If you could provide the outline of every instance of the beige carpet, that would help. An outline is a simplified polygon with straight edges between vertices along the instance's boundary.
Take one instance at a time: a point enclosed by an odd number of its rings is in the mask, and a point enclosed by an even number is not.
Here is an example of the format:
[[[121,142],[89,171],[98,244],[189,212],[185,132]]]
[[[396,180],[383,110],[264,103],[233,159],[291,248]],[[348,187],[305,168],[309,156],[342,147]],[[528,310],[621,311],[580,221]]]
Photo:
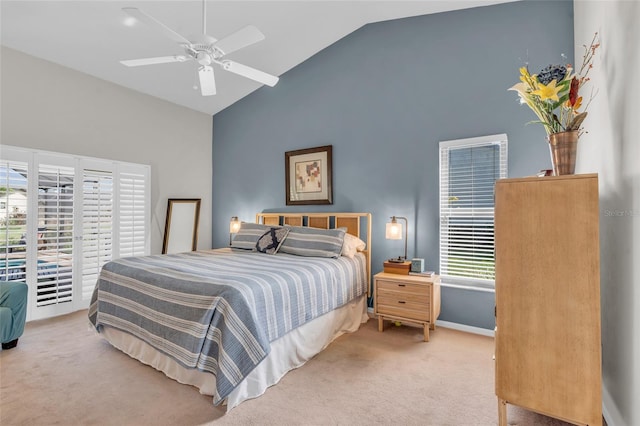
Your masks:
[[[343,336],[302,367],[291,372],[259,398],[245,402],[226,415],[224,408],[213,406],[211,397],[201,395],[196,388],[179,384],[113,348],[89,328],[85,310],[53,319],[28,323],[16,349],[0,352],[0,425],[197,425],[209,423],[247,425],[279,424],[340,425],[376,424],[413,425],[497,425],[497,406],[494,389],[493,339],[440,327],[431,334],[431,343],[422,343],[422,330],[417,328],[388,326],[384,333],[377,332],[377,322],[372,320],[355,333]],[[508,423],[520,425],[563,425],[567,424],[508,405]]]

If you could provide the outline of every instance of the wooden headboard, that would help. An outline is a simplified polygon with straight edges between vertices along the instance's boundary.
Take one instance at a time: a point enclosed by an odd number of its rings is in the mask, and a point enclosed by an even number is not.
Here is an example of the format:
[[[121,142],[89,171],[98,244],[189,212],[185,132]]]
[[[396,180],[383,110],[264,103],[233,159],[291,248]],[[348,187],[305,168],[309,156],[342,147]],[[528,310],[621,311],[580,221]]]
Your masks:
[[[372,221],[370,213],[289,213],[271,212],[269,213],[260,213],[256,214],[256,223],[261,223],[267,225],[276,225],[305,226],[325,229],[346,228],[348,233],[362,239],[366,244],[366,248],[363,254],[365,255],[367,267],[367,275],[369,279],[369,288],[371,279],[371,237]]]

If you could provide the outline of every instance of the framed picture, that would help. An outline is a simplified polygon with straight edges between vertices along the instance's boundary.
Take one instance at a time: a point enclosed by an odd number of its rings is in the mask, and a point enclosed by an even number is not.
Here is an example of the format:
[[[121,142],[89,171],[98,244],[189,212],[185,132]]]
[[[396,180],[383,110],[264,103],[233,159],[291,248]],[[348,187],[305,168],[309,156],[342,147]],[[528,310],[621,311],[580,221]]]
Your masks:
[[[288,205],[332,204],[332,145],[319,147],[285,152],[286,203]]]

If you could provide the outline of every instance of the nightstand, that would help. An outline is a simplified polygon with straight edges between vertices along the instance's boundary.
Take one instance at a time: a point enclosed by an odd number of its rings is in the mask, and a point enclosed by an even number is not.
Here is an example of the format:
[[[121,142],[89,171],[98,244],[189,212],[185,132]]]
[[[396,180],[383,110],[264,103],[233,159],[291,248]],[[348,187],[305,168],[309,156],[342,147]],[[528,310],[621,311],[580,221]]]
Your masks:
[[[440,312],[440,278],[437,274],[430,277],[394,274],[381,272],[374,276],[374,313],[378,318],[378,328],[381,333],[384,329],[384,320],[407,322],[422,325],[424,330],[424,341],[429,342],[429,330],[435,330],[435,324]]]

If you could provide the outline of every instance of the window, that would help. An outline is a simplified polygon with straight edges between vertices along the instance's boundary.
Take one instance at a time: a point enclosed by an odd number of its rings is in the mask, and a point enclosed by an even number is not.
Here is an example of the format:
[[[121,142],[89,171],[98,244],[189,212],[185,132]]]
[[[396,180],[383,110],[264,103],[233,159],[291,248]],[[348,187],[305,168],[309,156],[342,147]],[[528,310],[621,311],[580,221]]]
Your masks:
[[[125,256],[150,254],[150,166],[3,146],[0,161],[0,199],[4,204],[0,212],[0,281],[25,281],[29,287],[27,318],[31,320],[57,315],[88,307],[100,269],[109,260]]]
[[[495,279],[494,240],[494,184],[496,180],[507,176],[507,136],[502,134],[483,137],[440,142],[440,275],[444,284],[459,285],[480,288],[493,288]]]
[[[2,159],[0,163],[0,197],[1,201],[0,210],[0,281],[24,281],[26,277],[26,246],[27,224],[27,190],[28,164],[23,161],[9,161]]]

